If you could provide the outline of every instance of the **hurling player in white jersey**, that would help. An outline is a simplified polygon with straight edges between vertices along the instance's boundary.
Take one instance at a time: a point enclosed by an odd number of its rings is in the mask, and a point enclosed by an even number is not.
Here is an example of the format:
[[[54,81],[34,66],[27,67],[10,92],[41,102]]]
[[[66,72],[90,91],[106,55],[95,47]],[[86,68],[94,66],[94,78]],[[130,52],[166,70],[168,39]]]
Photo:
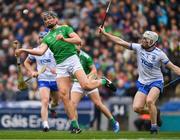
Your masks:
[[[158,126],[161,126],[160,116],[160,112],[158,116],[157,109],[155,105],[155,104],[160,94],[163,89],[163,84],[164,82],[162,73],[160,68],[162,63],[167,67],[169,68],[178,75],[180,75],[180,68],[171,62],[163,51],[156,47],[156,44],[158,40],[158,34],[154,32],[150,31],[145,31],[143,35],[143,37],[141,41],[141,44],[134,43],[130,43],[120,38],[105,32],[104,28],[99,27],[100,32],[109,39],[115,43],[127,49],[133,50],[135,51],[137,55],[138,69],[139,75],[137,87],[138,87],[138,90],[134,98],[133,107],[134,111],[141,114],[145,113],[149,113],[150,115],[151,123],[151,127],[150,132],[153,133],[157,133],[158,131]],[[148,109],[145,108],[145,105],[147,105]]]
[[[54,70],[50,68],[54,68],[56,65],[56,63],[52,52],[48,49],[42,56],[28,55],[28,56],[25,61],[24,64],[26,68],[31,74],[32,77],[37,77],[38,81],[38,86],[40,94],[41,100],[41,105],[42,103],[41,110],[41,116],[43,128],[44,133],[45,132],[49,131],[48,116],[48,109],[49,99],[51,96],[51,106],[56,106],[58,103],[58,89],[56,81],[56,75],[55,70]],[[47,33],[48,32],[40,32],[39,35],[39,43],[40,43],[42,39]],[[42,74],[38,75],[38,71],[40,71],[45,65],[46,67],[46,69]],[[37,71],[32,68],[32,63],[36,63],[37,67]],[[52,114],[55,113],[54,110],[50,110],[53,112],[51,112]],[[39,47],[35,48],[33,49],[39,49],[37,48]]]

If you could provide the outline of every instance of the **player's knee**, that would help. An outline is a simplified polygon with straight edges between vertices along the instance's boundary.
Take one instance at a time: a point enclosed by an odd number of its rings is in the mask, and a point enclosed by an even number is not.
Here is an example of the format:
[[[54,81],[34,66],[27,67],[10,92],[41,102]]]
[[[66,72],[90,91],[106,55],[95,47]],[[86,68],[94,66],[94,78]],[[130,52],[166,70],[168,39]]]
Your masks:
[[[98,101],[95,101],[94,103],[97,108],[100,108],[102,105],[102,103]]]
[[[61,90],[59,95],[60,99],[64,100],[63,101],[68,99],[69,98],[68,94],[69,95],[67,91],[65,90]]]
[[[49,99],[43,99],[42,101],[42,105],[46,107],[48,107]]]
[[[77,108],[78,104],[76,102],[72,101],[73,106],[76,108]]]
[[[60,100],[61,98],[63,102],[68,99],[67,95],[66,94],[62,94],[61,92],[60,96]]]
[[[65,96],[69,94],[69,91],[67,89],[63,89],[63,88],[59,91],[59,95],[60,97]]]
[[[133,108],[134,112],[139,113],[141,113],[142,109],[141,107],[137,106],[133,106]]]
[[[149,99],[147,99],[146,102],[148,107],[152,105],[153,105],[153,100]]]

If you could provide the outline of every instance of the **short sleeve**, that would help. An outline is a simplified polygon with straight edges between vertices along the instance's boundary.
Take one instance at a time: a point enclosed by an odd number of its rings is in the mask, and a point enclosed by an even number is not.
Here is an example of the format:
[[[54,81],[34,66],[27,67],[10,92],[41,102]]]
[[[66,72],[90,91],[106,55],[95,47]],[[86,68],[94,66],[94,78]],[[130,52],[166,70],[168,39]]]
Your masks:
[[[169,61],[169,59],[166,54],[162,51],[161,54],[161,60],[163,64],[164,62],[165,66]]]
[[[66,29],[66,32],[68,35],[72,33],[73,32],[74,32],[73,28],[69,26],[66,26],[65,31]]]
[[[36,62],[36,58],[35,55],[33,55],[29,54],[28,57],[28,59],[32,62]],[[36,50],[38,48],[33,48],[33,50]]]
[[[36,60],[35,56],[34,56],[30,54],[29,53],[28,58],[31,62],[36,62]]]
[[[42,43],[47,44],[49,44],[47,42],[47,38],[45,36],[42,41]]]
[[[141,45],[137,43],[132,43],[130,47],[131,49],[137,51],[141,49]]]
[[[92,66],[93,64],[93,59],[90,57],[87,58],[87,63],[88,67]]]

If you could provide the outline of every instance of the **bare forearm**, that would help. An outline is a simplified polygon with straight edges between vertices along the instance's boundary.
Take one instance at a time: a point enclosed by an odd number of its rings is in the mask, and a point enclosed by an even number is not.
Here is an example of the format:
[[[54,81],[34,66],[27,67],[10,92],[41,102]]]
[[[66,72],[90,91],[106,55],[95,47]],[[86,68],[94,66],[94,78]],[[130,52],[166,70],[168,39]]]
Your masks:
[[[39,50],[39,51],[31,49],[21,49],[22,51],[28,53],[29,54],[36,55],[40,56],[43,55],[44,52]]]
[[[128,49],[132,49],[130,47],[131,44],[116,36],[110,34],[104,31],[103,30],[103,34],[109,39],[115,43],[122,46],[123,47]]]
[[[74,44],[79,45],[81,45],[81,39],[79,38],[63,38],[63,41]]]
[[[97,71],[95,66],[94,65],[90,67],[91,70],[89,74],[88,73],[88,77],[92,77],[94,79],[98,78],[97,77]]]
[[[24,62],[24,65],[27,70],[28,70],[31,74],[33,70],[32,65],[26,62]]]
[[[97,72],[92,72],[94,71],[91,72],[87,75],[93,75],[97,77]]]
[[[170,69],[175,73],[178,75],[180,75],[180,67],[179,67],[175,65],[170,61],[169,61],[166,66]]]
[[[31,73],[34,71],[34,67],[32,67],[32,63],[33,64],[30,60],[28,56],[24,62],[24,65],[27,70]]]
[[[172,69],[174,73],[175,73],[180,76],[180,67],[179,67],[175,65],[173,69]]]
[[[116,43],[120,43],[118,42],[123,40],[119,38],[110,34],[106,32],[103,32],[103,33],[107,38]]]

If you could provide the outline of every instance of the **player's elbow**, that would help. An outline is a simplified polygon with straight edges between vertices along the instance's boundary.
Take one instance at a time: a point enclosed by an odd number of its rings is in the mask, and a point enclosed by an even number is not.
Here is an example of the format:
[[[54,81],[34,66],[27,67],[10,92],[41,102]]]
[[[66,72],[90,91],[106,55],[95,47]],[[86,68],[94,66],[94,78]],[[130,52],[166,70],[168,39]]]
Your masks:
[[[76,37],[76,45],[80,45],[81,46],[82,45],[82,41],[80,37]]]
[[[180,76],[180,67],[176,66],[175,67],[173,70],[174,72],[175,73]]]

